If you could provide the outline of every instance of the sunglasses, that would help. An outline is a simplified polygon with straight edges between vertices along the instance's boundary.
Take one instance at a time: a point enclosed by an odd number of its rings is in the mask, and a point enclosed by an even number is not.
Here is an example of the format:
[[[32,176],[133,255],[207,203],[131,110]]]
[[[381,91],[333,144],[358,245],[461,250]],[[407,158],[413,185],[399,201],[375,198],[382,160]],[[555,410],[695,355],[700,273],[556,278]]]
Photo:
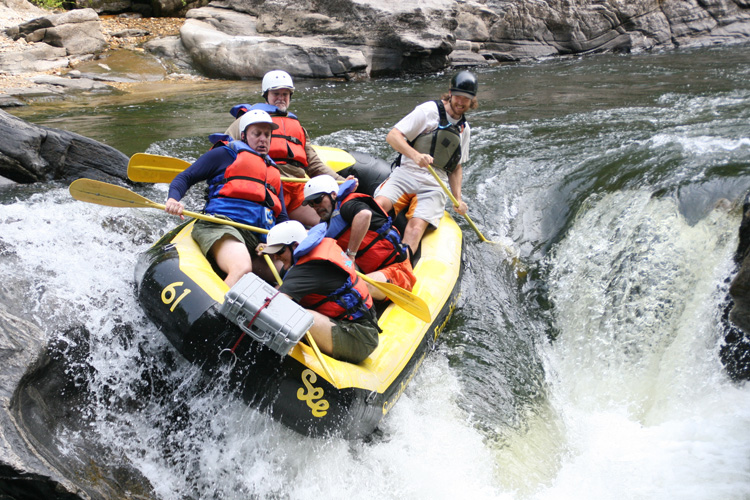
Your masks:
[[[303,205],[307,205],[309,206],[316,205],[322,203],[324,196],[326,196],[325,193],[324,193],[313,199],[303,201]]]
[[[269,255],[274,256],[279,256],[285,251],[287,246],[285,245],[281,247],[281,249]]]

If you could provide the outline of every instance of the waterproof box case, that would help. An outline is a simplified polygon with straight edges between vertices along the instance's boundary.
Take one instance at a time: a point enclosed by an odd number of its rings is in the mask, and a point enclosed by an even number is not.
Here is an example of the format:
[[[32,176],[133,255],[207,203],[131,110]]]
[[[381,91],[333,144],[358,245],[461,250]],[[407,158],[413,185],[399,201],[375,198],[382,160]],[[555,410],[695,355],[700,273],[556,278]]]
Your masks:
[[[224,302],[220,308],[220,313],[226,317],[254,339],[270,348],[282,356],[286,356],[313,324],[313,316],[302,307],[283,294],[277,294],[277,290],[252,273],[247,273],[226,293]]]

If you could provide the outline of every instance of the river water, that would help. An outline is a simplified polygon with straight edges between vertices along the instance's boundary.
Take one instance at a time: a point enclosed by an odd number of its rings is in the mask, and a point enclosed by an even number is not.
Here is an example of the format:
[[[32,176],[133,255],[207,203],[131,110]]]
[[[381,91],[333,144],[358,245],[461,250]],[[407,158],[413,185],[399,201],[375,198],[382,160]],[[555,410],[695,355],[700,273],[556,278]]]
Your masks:
[[[0,274],[6,283],[19,286],[28,316],[52,337],[81,324],[89,331],[92,405],[85,415],[93,437],[136,464],[162,499],[205,498],[524,499],[749,499],[750,491],[750,387],[730,381],[719,360],[721,318],[737,240],[742,201],[750,186],[750,52],[746,45],[642,55],[602,55],[480,69],[480,108],[469,116],[473,128],[471,160],[465,167],[464,192],[474,222],[494,244],[481,243],[465,221],[465,270],[460,303],[441,340],[373,439],[365,442],[303,438],[249,408],[220,387],[199,385],[196,370],[177,357],[135,302],[133,272],[136,255],[177,222],[158,211],[109,208],[72,201],[65,186],[18,187],[0,192]],[[91,96],[83,100],[42,102],[11,112],[32,122],[70,130],[107,143],[129,155],[142,151],[194,159],[207,149],[206,134],[223,130],[232,121],[227,111],[235,103],[256,101],[259,82],[210,82],[169,87],[154,83],[134,96]],[[397,120],[419,102],[438,97],[450,76],[437,76],[357,82],[299,81],[292,105],[317,143],[393,158],[383,138]],[[520,280],[502,247],[517,248],[530,274]],[[162,203],[166,186],[140,186],[135,190]],[[61,444],[77,438],[61,431]]]

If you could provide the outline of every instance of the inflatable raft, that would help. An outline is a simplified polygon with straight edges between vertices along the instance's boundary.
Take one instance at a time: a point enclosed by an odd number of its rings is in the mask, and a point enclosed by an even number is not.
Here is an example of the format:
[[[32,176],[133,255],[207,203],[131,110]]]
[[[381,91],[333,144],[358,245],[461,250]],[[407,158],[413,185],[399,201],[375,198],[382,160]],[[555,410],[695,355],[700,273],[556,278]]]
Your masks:
[[[194,221],[186,222],[168,233],[139,257],[136,274],[138,300],[148,316],[186,359],[210,373],[222,372],[230,389],[238,390],[246,402],[301,434],[313,436],[337,435],[352,439],[365,437],[374,431],[381,420],[393,407],[435,343],[457,304],[462,267],[462,232],[449,214],[445,213],[438,230],[427,230],[413,269],[418,279],[412,292],[425,301],[430,310],[431,322],[422,321],[394,304],[379,307],[379,325],[382,330],[377,349],[362,363],[355,365],[322,355],[324,365],[302,336],[309,324],[304,310],[282,295],[272,299],[274,289],[251,274],[229,289],[216,273],[191,236]],[[264,335],[272,335],[271,341],[264,342]]]

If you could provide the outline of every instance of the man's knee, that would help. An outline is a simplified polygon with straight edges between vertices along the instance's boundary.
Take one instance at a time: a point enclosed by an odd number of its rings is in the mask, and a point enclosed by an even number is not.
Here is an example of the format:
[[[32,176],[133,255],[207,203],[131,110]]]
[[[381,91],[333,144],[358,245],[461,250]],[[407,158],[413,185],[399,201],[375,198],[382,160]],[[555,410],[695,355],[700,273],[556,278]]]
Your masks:
[[[373,199],[381,206],[385,212],[389,212],[392,208],[393,204],[390,199],[384,196],[377,196]]]

